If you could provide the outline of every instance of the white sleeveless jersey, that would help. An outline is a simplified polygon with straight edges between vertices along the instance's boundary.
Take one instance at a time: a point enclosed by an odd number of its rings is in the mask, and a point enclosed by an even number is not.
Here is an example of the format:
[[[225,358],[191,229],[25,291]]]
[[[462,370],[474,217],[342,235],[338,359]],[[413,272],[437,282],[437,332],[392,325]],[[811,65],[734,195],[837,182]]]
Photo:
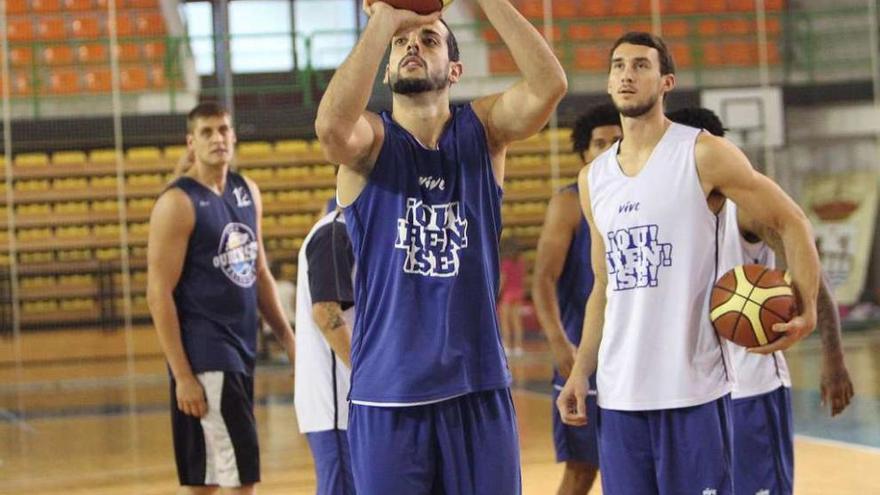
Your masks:
[[[347,398],[350,386],[350,371],[338,357],[334,358],[330,346],[312,317],[312,299],[310,291],[308,259],[306,253],[308,245],[316,231],[335,220],[336,213],[332,212],[319,220],[305,238],[299,251],[298,262],[296,309],[296,352],[294,402],[299,430],[303,433],[316,432],[337,429],[347,430],[348,418],[348,408]],[[343,317],[351,329],[354,322],[354,307],[343,312]],[[344,217],[340,214],[337,220],[340,224],[340,228],[344,229]]]
[[[608,277],[606,310],[597,371],[598,404],[603,408],[621,410],[650,410],[679,408],[707,403],[730,392],[732,383],[727,368],[726,348],[714,331],[709,318],[709,297],[715,270],[716,244],[716,217],[710,212],[698,176],[695,159],[695,142],[701,130],[673,123],[656,146],[640,173],[634,177],[624,176],[617,159],[619,142],[595,160],[589,171],[589,187],[594,220],[604,239]]]
[[[750,397],[770,392],[782,386],[791,387],[789,371],[783,353],[779,351],[771,355],[749,354],[744,347],[731,343],[729,347],[735,376],[735,383],[731,397],[735,399]],[[717,274],[718,279],[734,267],[745,264],[759,264],[770,267],[776,267],[775,254],[764,242],[750,243],[741,235],[737,220],[737,209],[735,204],[728,200],[719,216],[721,223],[720,235],[719,268]]]

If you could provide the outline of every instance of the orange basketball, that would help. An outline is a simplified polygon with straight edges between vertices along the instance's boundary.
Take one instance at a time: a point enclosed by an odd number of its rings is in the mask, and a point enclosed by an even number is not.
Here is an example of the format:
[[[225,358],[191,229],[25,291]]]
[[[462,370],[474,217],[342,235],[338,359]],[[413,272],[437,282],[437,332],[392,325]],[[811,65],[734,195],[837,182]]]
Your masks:
[[[773,324],[788,322],[797,314],[796,296],[787,273],[760,265],[741,265],[725,273],[714,286],[711,293],[710,308],[710,318],[718,334],[725,338],[745,347],[755,347],[765,345],[778,339],[782,334],[772,331]]]
[[[381,1],[395,8],[409,10],[417,13],[421,15],[425,15],[442,10],[443,8],[452,3],[452,0],[369,0],[368,3],[371,4],[375,1]]]

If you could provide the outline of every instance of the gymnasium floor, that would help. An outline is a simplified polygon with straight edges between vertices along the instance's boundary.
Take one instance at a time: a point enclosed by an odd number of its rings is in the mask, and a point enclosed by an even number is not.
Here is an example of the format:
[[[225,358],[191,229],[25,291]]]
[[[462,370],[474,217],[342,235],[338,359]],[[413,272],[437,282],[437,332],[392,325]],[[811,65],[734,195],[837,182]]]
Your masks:
[[[0,494],[174,494],[176,483],[171,453],[166,381],[162,360],[152,357],[129,364],[111,360],[90,363],[74,362],[15,369],[0,367]],[[869,332],[855,332],[845,338],[847,362],[857,390],[853,404],[841,417],[831,420],[820,410],[818,396],[818,339],[810,339],[788,354],[793,374],[796,439],[796,494],[880,494],[880,330]],[[292,407],[292,379],[285,366],[265,366],[258,372],[257,389],[264,480],[259,490],[260,494],[314,494],[314,477],[306,440],[297,433]],[[524,494],[553,494],[561,470],[553,461],[549,414],[551,406],[547,381],[550,370],[550,357],[542,343],[532,341],[526,355],[510,362],[516,379],[514,396],[520,423]]]

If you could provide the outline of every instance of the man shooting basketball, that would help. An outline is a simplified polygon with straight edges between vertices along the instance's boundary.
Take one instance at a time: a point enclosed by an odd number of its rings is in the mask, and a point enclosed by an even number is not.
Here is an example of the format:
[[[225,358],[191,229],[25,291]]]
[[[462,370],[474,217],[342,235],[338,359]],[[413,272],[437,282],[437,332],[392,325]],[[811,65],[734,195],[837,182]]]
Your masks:
[[[378,1],[365,8],[370,19],[356,47],[332,79],[318,109],[316,132],[328,158],[341,165],[337,185],[338,197],[344,208],[357,266],[355,289],[357,315],[352,341],[352,373],[349,436],[355,485],[359,494],[517,494],[521,490],[517,431],[509,388],[510,376],[500,339],[495,305],[499,276],[500,207],[507,145],[540,131],[567,89],[567,81],[561,66],[544,40],[507,0],[476,1],[509,48],[524,78],[506,91],[462,105],[450,105],[449,87],[460,80],[463,69],[454,35],[437,14],[421,17]],[[392,111],[377,115],[366,110],[376,72],[390,44],[390,58],[384,74],[393,94]]]
[[[715,245],[705,240],[714,238],[716,215],[727,197],[781,236],[796,287],[802,297],[801,314],[776,328],[787,335],[756,351],[765,353],[787,348],[811,332],[815,326],[819,265],[810,225],[800,208],[771,181],[754,171],[745,156],[731,143],[694,128],[671,123],[663,114],[664,95],[675,87],[674,63],[663,40],[647,33],[627,33],[616,42],[611,52],[608,91],[621,116],[624,137],[579,175],[581,204],[591,229],[594,286],[588,300],[582,340],[572,373],[557,402],[565,423],[586,424],[587,377],[597,368],[599,448],[602,461],[603,492],[612,494],[693,493],[733,494],[730,406],[731,381],[726,345],[719,340],[708,318],[709,289],[714,281]]]

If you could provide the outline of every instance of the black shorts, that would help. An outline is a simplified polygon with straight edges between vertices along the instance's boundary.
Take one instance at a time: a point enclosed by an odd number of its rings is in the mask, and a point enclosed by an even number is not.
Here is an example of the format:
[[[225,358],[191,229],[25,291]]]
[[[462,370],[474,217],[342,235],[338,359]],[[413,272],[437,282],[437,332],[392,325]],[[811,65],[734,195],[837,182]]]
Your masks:
[[[175,381],[171,380],[172,431],[179,481],[182,486],[218,485],[222,487],[240,487],[260,482],[259,453],[256,425],[253,409],[253,376],[234,372],[211,371],[197,374],[197,378],[204,388],[209,412],[202,418],[189,417],[177,408]]]

